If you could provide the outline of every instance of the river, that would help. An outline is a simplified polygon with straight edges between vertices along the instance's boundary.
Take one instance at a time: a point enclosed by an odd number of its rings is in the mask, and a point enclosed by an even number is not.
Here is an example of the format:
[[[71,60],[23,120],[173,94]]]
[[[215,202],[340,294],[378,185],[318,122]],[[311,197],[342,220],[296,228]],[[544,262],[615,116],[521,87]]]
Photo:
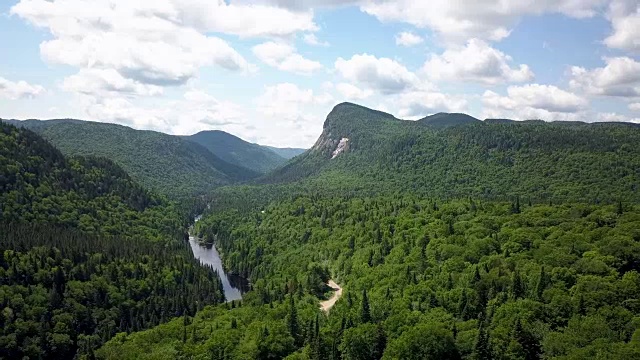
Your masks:
[[[227,302],[242,299],[242,294],[246,293],[250,288],[248,281],[242,277],[226,273],[223,267],[221,258],[215,246],[208,247],[201,245],[196,237],[192,235],[190,230],[189,237],[189,243],[192,249],[194,257],[200,260],[202,264],[212,266],[218,273],[222,282],[224,294]],[[196,223],[200,218],[200,215],[195,219]]]

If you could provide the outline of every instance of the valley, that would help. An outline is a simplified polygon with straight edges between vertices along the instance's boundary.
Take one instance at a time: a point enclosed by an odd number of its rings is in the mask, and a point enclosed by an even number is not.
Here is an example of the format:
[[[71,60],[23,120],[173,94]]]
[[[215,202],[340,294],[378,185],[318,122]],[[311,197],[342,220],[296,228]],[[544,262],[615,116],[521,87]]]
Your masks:
[[[178,137],[115,125],[63,120],[0,123],[0,324],[0,358],[87,359],[539,359],[631,359],[640,357],[640,148],[640,127],[621,123],[548,123],[537,121],[480,120],[461,113],[440,113],[413,122],[352,103],[342,103],[330,110],[316,143],[309,149],[270,149],[218,131]]]
[[[202,265],[211,267],[218,275],[221,279],[222,287],[226,302],[234,301],[242,299],[242,294],[250,290],[250,286],[246,279],[226,273],[219,254],[215,246],[215,245],[206,246],[201,243],[200,239],[193,235],[191,230],[190,230],[188,239],[193,255]],[[195,223],[199,220],[200,216],[196,216]]]

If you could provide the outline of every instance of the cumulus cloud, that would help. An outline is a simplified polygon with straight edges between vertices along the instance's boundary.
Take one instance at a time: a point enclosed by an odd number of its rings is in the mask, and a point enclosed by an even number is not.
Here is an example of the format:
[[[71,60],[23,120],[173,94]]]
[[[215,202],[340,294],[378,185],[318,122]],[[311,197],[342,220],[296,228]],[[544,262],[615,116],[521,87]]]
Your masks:
[[[338,83],[335,87],[338,92],[347,100],[360,100],[365,99],[373,95],[373,91],[369,90],[370,89],[365,90],[361,89],[354,85],[347,83]]]
[[[105,96],[136,95],[151,96],[158,95],[163,93],[163,88],[159,86],[155,85],[144,84],[124,77],[117,71],[113,69],[81,69],[79,73],[66,78],[63,83],[62,87],[64,90],[88,95]]]
[[[612,121],[612,114],[597,113],[590,110],[588,101],[582,97],[570,92],[551,85],[530,84],[523,86],[512,86],[507,89],[507,95],[503,96],[493,91],[486,91],[482,97],[483,108],[482,116],[486,118],[508,118],[520,120],[538,119],[548,121],[583,121],[587,122],[604,121]],[[618,115],[617,121],[630,121],[634,120],[622,115]]]
[[[423,86],[418,77],[403,65],[396,61],[388,58],[377,58],[374,56],[366,54],[360,55],[354,55],[351,59],[347,60],[340,58],[335,62],[335,68],[343,77],[351,82],[359,84],[369,89],[376,90],[385,95],[399,93]]]
[[[475,37],[495,41],[500,40],[508,36],[512,28],[520,18],[526,15],[539,15],[545,13],[559,13],[574,17],[581,18],[594,16],[609,0],[505,0],[498,2],[491,0],[466,1],[460,0],[434,0],[430,1],[416,0],[379,1],[371,0],[362,2],[361,10],[383,21],[395,21],[408,23],[421,28],[430,28],[447,41],[463,41]]]
[[[513,111],[520,109],[533,109],[542,110],[553,113],[573,113],[585,109],[588,105],[587,100],[575,94],[550,85],[529,84],[522,86],[512,86],[507,89],[507,96],[502,96],[492,91],[486,91],[483,95],[482,100],[484,105],[490,108],[494,108]]]
[[[314,46],[318,46],[327,47],[331,45],[326,41],[320,41],[315,34],[311,33],[307,34],[306,33],[303,37],[304,42],[310,45]]]
[[[11,8],[11,14],[21,17],[35,26],[47,29],[52,37],[39,45],[42,58],[49,63],[69,65],[79,69],[78,73],[64,80],[63,89],[84,94],[117,96],[118,92],[125,96],[143,96],[156,95],[162,92],[162,87],[182,85],[197,76],[202,67],[214,65],[220,68],[237,72],[251,72],[255,68],[225,41],[209,34],[214,31],[246,37],[291,36],[299,31],[312,32],[316,30],[312,11],[295,12],[279,7],[260,5],[228,4],[224,1],[194,0],[163,0],[159,1],[125,0],[99,0],[88,2],[81,0],[22,0]],[[316,70],[320,64],[306,59],[295,53],[290,53],[277,66],[285,70],[304,73]]]
[[[633,52],[640,52],[640,6],[636,0],[613,0],[610,5],[607,17],[611,22],[613,30],[612,34],[603,41],[608,47]]]
[[[466,110],[468,103],[463,97],[449,94],[445,94],[433,91],[412,91],[398,95],[397,103],[400,109],[399,116],[405,118],[419,118],[431,114],[441,112],[461,112]]]
[[[38,85],[33,85],[21,80],[16,82],[0,77],[0,97],[9,99],[14,100],[24,98],[32,98],[42,94],[46,91],[42,86]]]
[[[283,71],[293,72],[299,74],[308,75],[324,67],[318,62],[307,59],[296,53],[296,49],[292,46],[288,44],[275,42],[266,42],[253,47],[253,53],[262,61],[268,65],[279,69]]]
[[[484,41],[477,39],[472,39],[463,47],[458,47],[447,50],[440,55],[433,55],[423,66],[422,71],[430,78],[437,81],[467,81],[493,85],[505,82],[524,82],[532,80],[535,75],[525,63],[513,68],[510,64],[513,58],[490,46]]]
[[[579,90],[591,95],[595,95],[621,97],[631,98],[640,97],[640,62],[628,57],[617,57],[613,58],[603,58],[606,64],[603,68],[587,69],[583,67],[574,66],[570,69],[571,75],[570,86],[574,89]]]
[[[635,111],[640,111],[640,103],[630,103],[632,104],[628,104],[630,105],[628,106],[630,110]]]
[[[288,144],[295,146],[307,146],[313,142],[321,132],[323,119],[326,114],[326,105],[334,99],[327,93],[316,94],[312,89],[303,89],[292,83],[282,83],[265,87],[264,91],[256,100],[257,112],[265,121],[259,125],[262,137],[265,143],[273,143],[273,138],[277,138],[285,134],[295,134],[293,138],[286,139]]]
[[[118,123],[141,129],[150,129],[173,134],[189,134],[213,128],[222,129],[233,125],[239,128],[245,127],[246,114],[241,106],[232,102],[219,100],[201,90],[192,89],[185,92],[181,99],[175,100],[160,99],[148,104],[140,104],[124,97],[115,96],[107,97],[81,96],[80,100],[88,118],[106,122]]]
[[[287,118],[291,118],[293,114],[299,114],[301,105],[307,105],[322,104],[326,103],[326,93],[321,95],[315,96],[313,89],[301,89],[296,84],[290,83],[282,83],[265,87],[263,94],[257,99],[257,103],[262,113],[270,115],[278,115]]]
[[[395,38],[396,44],[401,46],[410,47],[418,45],[424,42],[423,38],[411,32],[402,32],[398,34],[397,34]]]
[[[78,0],[23,0],[11,8],[11,13],[20,16],[36,26],[49,29],[53,38],[40,44],[41,55],[48,62],[90,69],[109,69],[117,71],[122,77],[141,83],[161,86],[182,84],[194,77],[201,66],[216,65],[232,71],[245,71],[251,69],[246,60],[222,39],[200,33],[183,20],[178,4],[168,0],[155,2],[118,0],[112,1],[100,0],[89,2]],[[193,2],[180,3],[184,7]]]

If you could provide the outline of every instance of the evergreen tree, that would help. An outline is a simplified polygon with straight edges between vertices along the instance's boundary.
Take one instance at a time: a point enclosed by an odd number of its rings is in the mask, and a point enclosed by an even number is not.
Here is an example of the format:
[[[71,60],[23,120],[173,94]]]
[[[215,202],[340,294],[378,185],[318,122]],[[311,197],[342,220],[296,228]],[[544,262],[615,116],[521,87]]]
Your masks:
[[[485,319],[484,315],[480,314],[478,321],[478,332],[476,338],[474,347],[473,358],[477,360],[489,360],[492,358],[490,349],[489,336],[485,328]]]
[[[511,295],[513,299],[519,299],[524,297],[524,286],[518,270],[516,270],[518,269],[514,270],[512,278]]]
[[[540,272],[538,281],[536,287],[536,296],[538,300],[542,300],[543,293],[547,286],[548,281],[547,274],[546,274],[544,266],[542,266]]]
[[[371,321],[370,307],[366,289],[364,289],[362,295],[362,301],[361,305],[360,318],[362,323],[367,323]]]
[[[540,345],[533,335],[523,328],[522,323],[518,317],[515,322],[512,337],[521,347],[525,360],[535,360],[540,359],[541,350]]]
[[[290,295],[289,308],[288,325],[288,329],[290,334],[293,338],[298,347],[300,344],[300,330],[298,320],[297,308],[296,308],[294,300],[293,295]]]

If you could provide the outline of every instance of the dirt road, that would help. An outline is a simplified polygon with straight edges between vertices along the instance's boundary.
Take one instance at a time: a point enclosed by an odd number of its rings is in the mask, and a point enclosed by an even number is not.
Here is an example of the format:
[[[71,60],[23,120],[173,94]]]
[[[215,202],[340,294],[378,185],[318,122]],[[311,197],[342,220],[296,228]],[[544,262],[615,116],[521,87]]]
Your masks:
[[[332,296],[328,300],[320,302],[320,306],[323,311],[328,312],[335,304],[342,294],[342,288],[331,279],[327,284],[327,285],[333,289],[334,289],[334,292]]]

